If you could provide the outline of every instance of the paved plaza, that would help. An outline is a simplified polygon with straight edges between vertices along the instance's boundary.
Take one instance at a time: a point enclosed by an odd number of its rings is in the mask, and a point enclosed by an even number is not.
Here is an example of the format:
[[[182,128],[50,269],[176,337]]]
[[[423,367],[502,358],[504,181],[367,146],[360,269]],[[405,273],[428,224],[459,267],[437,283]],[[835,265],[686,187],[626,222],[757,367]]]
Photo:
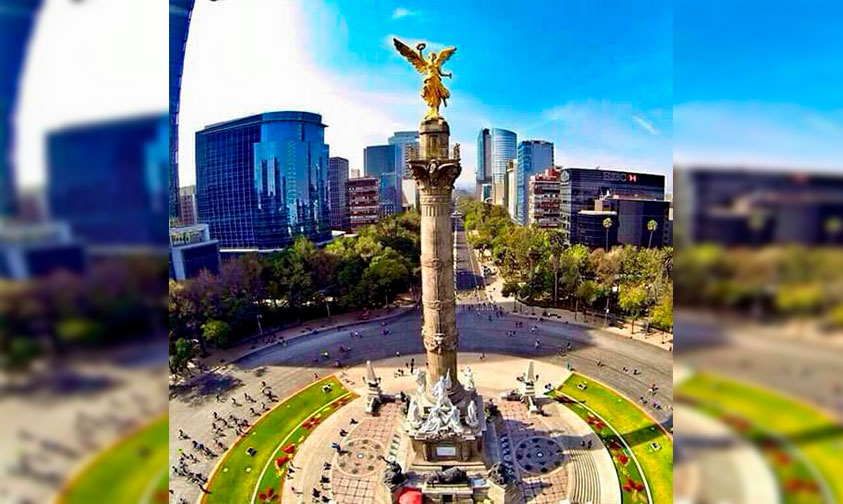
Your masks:
[[[461,354],[461,366],[472,368],[478,390],[487,400],[492,399],[501,413],[504,430],[499,433],[499,444],[496,448],[505,461],[512,462],[522,481],[520,490],[525,502],[555,504],[565,497],[577,502],[620,503],[619,483],[609,454],[587,424],[569,410],[553,402],[544,404],[545,416],[530,415],[520,402],[502,400],[498,397],[518,385],[512,370],[526,366],[526,360],[496,355]],[[285,486],[285,495],[297,495],[298,502],[309,502],[314,488],[339,503],[373,502],[375,487],[380,484],[384,467],[381,456],[402,462],[407,447],[400,433],[403,418],[396,403],[388,403],[381,407],[377,416],[366,416],[363,411],[363,400],[357,399],[321,425],[302,445],[294,461],[296,470]],[[405,369],[408,358],[421,359],[421,355],[404,358],[387,359],[373,364],[376,374],[381,377],[384,392],[411,392],[415,385],[411,376],[395,373],[399,369]],[[557,384],[567,377],[567,370],[537,362],[535,372]],[[365,367],[357,366],[345,372],[345,382],[363,396]],[[341,445],[343,453],[338,455],[331,446],[335,441]],[[341,430],[348,432],[344,437],[339,434]]]

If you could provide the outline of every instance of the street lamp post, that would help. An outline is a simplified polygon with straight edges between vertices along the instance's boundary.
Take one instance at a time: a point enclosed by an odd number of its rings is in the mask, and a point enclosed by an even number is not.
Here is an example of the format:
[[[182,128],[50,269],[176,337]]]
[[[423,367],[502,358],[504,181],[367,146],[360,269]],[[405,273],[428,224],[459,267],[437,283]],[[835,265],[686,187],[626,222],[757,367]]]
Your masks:
[[[332,323],[332,319],[330,309],[329,303],[334,300],[331,296],[325,298],[325,303],[328,319],[328,323],[330,324]]]
[[[262,315],[261,314],[257,314],[256,317],[257,324],[259,329],[259,333],[262,337],[263,333],[261,322]]]

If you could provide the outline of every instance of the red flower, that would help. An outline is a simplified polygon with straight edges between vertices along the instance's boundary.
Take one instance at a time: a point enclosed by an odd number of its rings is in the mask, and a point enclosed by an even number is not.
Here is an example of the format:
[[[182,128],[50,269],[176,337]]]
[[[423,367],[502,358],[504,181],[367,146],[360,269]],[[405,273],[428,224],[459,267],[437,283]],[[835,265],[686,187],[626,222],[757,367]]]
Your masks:
[[[621,463],[622,464],[626,465],[628,461],[628,457],[625,454],[621,453],[620,455],[619,453],[618,459]]]
[[[290,454],[294,453],[296,449],[296,445],[294,444],[290,444],[283,448],[283,450],[284,452]]]
[[[290,459],[290,458],[286,456],[275,459],[275,463],[276,467],[280,470],[286,462],[287,463]]]

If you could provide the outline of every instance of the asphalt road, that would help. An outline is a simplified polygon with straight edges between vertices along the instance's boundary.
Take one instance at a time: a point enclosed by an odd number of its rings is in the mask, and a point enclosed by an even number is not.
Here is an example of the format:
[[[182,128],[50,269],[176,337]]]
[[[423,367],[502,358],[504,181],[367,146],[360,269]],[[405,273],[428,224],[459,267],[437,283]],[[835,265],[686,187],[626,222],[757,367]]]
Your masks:
[[[834,413],[839,419],[843,417],[843,350],[823,345],[782,339],[772,334],[770,329],[730,328],[717,321],[677,312],[675,332],[676,362],[696,369],[707,370],[753,382],[801,399]]]
[[[278,344],[258,350],[184,388],[171,388],[170,417],[171,465],[176,461],[178,448],[190,451],[190,442],[178,439],[179,428],[208,445],[211,438],[210,425],[213,411],[224,417],[231,412],[243,418],[251,418],[242,392],[260,398],[260,381],[265,381],[281,400],[320,376],[337,371],[336,360],[343,366],[399,356],[415,359],[417,366],[425,363],[420,333],[422,313],[417,309],[382,322],[363,322],[345,330],[327,330],[290,340],[286,346]],[[646,409],[665,426],[672,427],[672,354],[651,345],[599,330],[553,321],[541,321],[511,314],[509,305],[502,316],[496,316],[490,306],[479,305],[478,296],[468,296],[464,291],[456,307],[460,351],[512,355],[554,363],[562,369],[569,363],[578,371],[606,383],[632,399],[648,396],[647,389],[654,383],[659,389],[654,399],[663,407],[655,410],[649,402]],[[483,293],[479,266],[467,246],[460,225],[456,231],[456,281],[460,290]],[[184,479],[173,477],[170,484],[176,496],[194,502],[200,491]],[[192,470],[208,475],[217,459],[202,460],[192,465]],[[501,383],[510,383],[513,389],[519,385],[515,378],[526,369],[511,369],[511,376],[500,376]],[[558,379],[551,376],[539,376],[539,383],[557,383]],[[342,353],[340,346],[352,348],[349,352]],[[240,406],[232,405],[232,396],[240,402]],[[222,441],[227,444],[233,440],[230,435]],[[523,322],[524,327],[516,328],[516,322]],[[360,333],[360,337],[352,337],[352,331]],[[321,357],[326,350],[329,357]]]

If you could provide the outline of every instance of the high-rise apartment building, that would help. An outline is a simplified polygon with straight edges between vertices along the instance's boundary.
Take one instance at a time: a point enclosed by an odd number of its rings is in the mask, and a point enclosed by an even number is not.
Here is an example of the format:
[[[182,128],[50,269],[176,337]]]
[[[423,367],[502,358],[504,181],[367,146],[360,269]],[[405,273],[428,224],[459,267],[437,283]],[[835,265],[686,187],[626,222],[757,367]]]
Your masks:
[[[222,249],[245,250],[273,250],[287,245],[299,234],[315,241],[323,241],[331,238],[331,216],[328,198],[328,178],[329,148],[324,141],[324,125],[321,115],[307,112],[285,111],[265,113],[211,125],[196,133],[197,202],[199,221],[209,224],[211,238],[219,240]]]
[[[366,147],[364,151],[364,175],[368,177],[377,177],[380,182],[379,194],[382,214],[387,215],[400,213],[402,206],[400,166],[402,162],[397,145],[379,145]]]
[[[541,173],[534,174],[530,177],[528,185],[528,224],[547,229],[556,229],[560,227],[561,219],[560,192],[560,174],[558,170],[552,167]]]
[[[196,204],[196,185],[191,185],[180,188],[179,195],[180,209],[179,216],[176,220],[183,226],[190,226],[198,223],[197,216],[198,214]]]
[[[334,230],[342,230],[347,228],[348,209],[347,206],[347,186],[349,171],[349,163],[347,159],[340,157],[331,157],[329,160],[329,173],[328,198],[331,208],[331,225]]]
[[[348,230],[354,232],[364,226],[376,223],[379,218],[381,205],[380,204],[379,192],[380,180],[375,177],[360,177],[348,180],[347,185],[348,217]]]
[[[527,140],[519,143],[517,153],[518,166],[517,185],[516,221],[522,225],[527,223],[528,217],[528,199],[529,181],[532,176],[554,166],[554,160],[553,143],[540,140]]]

